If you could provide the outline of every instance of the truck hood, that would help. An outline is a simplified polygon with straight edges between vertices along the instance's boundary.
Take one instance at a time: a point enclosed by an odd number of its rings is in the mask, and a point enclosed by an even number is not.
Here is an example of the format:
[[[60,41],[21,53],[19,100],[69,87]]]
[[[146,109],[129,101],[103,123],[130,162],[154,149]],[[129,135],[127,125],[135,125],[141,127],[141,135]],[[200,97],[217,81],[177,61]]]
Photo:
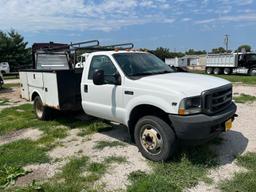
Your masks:
[[[183,94],[187,97],[200,95],[202,92],[211,89],[226,85],[230,83],[230,82],[221,78],[213,77],[208,75],[204,75],[188,73],[169,73],[167,74],[153,75],[140,78],[139,82],[146,86],[154,87],[155,90],[162,91],[171,92],[171,93],[175,92],[179,92]]]

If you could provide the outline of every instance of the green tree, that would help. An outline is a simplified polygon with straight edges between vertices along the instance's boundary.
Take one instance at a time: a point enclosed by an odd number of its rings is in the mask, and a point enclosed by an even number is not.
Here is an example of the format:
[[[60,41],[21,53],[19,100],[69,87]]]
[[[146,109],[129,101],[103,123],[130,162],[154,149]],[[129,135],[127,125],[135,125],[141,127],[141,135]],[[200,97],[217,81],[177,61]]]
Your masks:
[[[5,61],[9,63],[12,71],[21,67],[32,63],[31,58],[31,48],[27,48],[28,43],[24,41],[24,37],[23,37],[17,32],[13,30],[9,31],[11,32],[5,33],[0,31],[0,62],[4,62]]]
[[[245,45],[240,45],[237,50],[239,52],[243,51],[241,50],[244,49],[245,49],[246,52],[250,52],[251,50],[251,46],[249,45],[243,44]]]
[[[185,54],[181,52],[169,52],[171,51],[167,48],[160,47],[155,50],[149,51],[153,54],[160,58],[160,59],[164,61],[166,57],[167,58],[172,58],[179,57],[183,57]]]
[[[213,48],[211,53],[216,54],[222,53],[226,53],[226,52],[225,48],[221,47],[217,47],[219,48]]]
[[[200,51],[202,50],[198,50],[190,49],[186,52],[186,55],[200,55],[208,53],[204,50]]]

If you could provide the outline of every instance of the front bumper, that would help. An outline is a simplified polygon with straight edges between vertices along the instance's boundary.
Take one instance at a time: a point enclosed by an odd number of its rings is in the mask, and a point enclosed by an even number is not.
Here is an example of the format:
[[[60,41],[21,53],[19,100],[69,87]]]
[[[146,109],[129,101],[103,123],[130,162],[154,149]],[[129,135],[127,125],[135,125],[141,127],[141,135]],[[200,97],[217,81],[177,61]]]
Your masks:
[[[236,110],[237,108],[236,106],[233,102],[230,106],[223,111],[214,115],[210,116],[205,114],[199,114],[186,116],[182,116],[170,114],[169,118],[176,133],[177,138],[182,140],[193,141],[207,141],[215,137],[220,133],[224,131],[225,131],[225,122],[231,118],[234,119]]]

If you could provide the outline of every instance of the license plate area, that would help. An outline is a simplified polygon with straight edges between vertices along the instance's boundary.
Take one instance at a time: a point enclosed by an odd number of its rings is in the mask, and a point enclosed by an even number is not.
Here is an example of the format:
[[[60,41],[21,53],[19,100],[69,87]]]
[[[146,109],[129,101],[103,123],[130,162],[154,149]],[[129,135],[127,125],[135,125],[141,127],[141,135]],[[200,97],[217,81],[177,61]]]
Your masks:
[[[225,131],[229,131],[232,127],[232,119],[230,119],[226,121],[225,124]]]

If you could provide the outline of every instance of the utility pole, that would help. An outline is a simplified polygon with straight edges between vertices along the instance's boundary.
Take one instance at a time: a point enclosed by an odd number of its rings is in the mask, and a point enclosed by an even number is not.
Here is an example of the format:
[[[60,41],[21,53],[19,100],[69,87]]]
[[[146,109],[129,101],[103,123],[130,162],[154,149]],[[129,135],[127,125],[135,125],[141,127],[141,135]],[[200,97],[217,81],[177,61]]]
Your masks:
[[[226,48],[226,52],[228,52],[229,46],[229,36],[231,35],[225,34],[224,37],[224,43]]]

